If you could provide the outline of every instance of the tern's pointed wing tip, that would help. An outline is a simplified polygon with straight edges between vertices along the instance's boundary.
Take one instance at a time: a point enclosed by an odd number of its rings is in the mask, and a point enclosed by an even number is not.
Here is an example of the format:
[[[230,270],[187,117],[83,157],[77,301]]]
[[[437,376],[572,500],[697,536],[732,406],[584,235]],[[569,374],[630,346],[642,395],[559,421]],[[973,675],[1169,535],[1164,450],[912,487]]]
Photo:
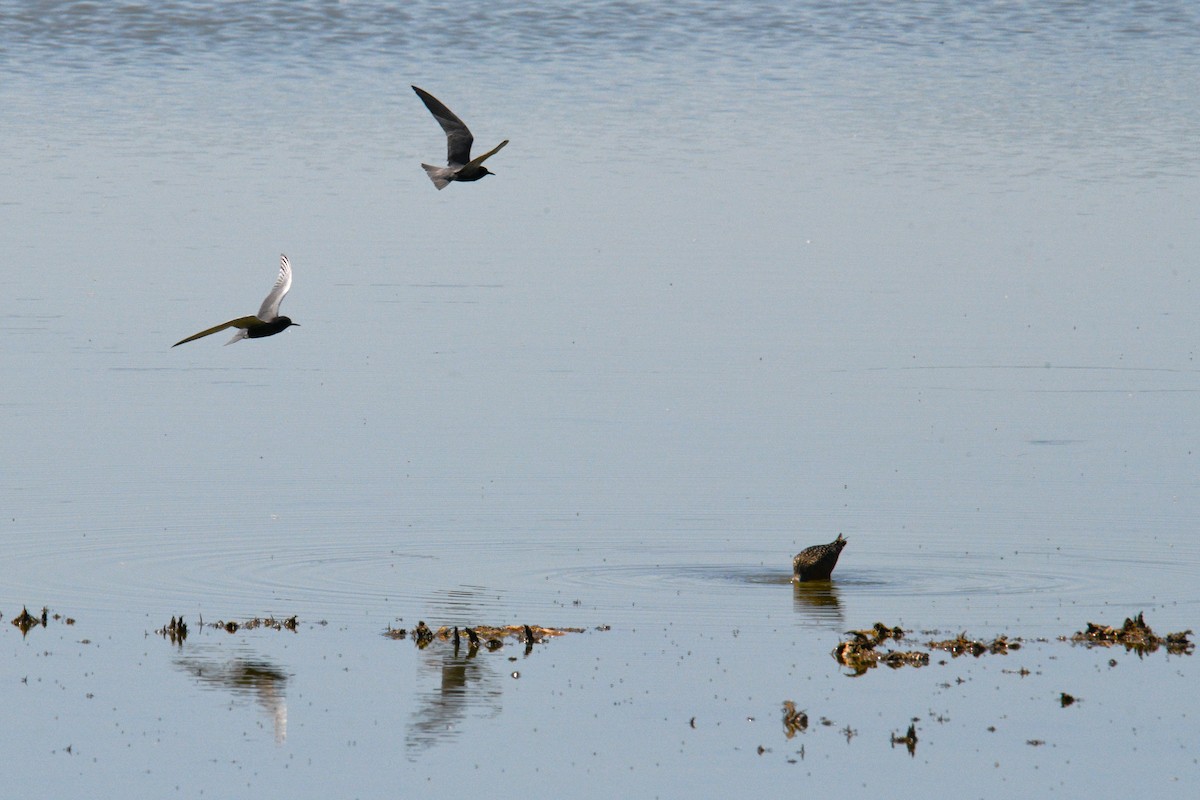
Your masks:
[[[292,286],[292,270],[290,262],[285,254],[281,254],[280,269],[276,280],[271,290],[263,301],[258,314],[259,319],[268,322],[278,316],[280,304]]]

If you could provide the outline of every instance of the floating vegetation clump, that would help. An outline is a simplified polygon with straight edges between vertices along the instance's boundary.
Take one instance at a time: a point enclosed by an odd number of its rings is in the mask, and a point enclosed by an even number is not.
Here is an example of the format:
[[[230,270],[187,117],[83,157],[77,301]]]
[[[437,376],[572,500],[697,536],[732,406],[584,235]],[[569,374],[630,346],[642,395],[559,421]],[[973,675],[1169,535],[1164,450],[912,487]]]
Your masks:
[[[924,666],[930,663],[930,653],[917,650],[907,651],[879,650],[879,646],[889,639],[898,641],[905,638],[905,631],[877,622],[871,629],[846,631],[851,638],[839,643],[831,653],[838,663],[853,670],[853,676],[858,676],[881,663],[894,668],[905,666]],[[1058,639],[1094,646],[1123,646],[1142,655],[1164,648],[1170,654],[1191,655],[1195,646],[1189,639],[1191,629],[1159,637],[1144,621],[1141,612],[1135,618],[1127,618],[1120,629],[1088,622],[1086,631]],[[952,638],[941,640],[931,639],[923,645],[929,651],[946,651],[954,658],[968,654],[977,658],[986,654],[1005,655],[1022,647],[1024,639],[1000,635],[991,640],[972,639],[965,631]],[[1024,668],[1020,674],[1030,674]]]
[[[806,712],[797,709],[794,702],[790,700],[783,701],[783,720],[786,738],[791,739],[798,733],[802,733],[808,728],[808,717]]]
[[[177,618],[173,616],[168,624],[155,632],[161,636],[170,640],[172,644],[181,644],[186,640],[188,633],[188,628],[182,616]]]
[[[40,624],[46,626],[48,608],[43,608],[42,613],[40,618],[32,615],[28,612],[27,607],[23,607],[21,614],[13,618],[12,623],[14,626],[21,630],[22,634],[27,634],[29,630]]]
[[[881,663],[895,669],[908,665],[919,667],[929,664],[929,654],[918,651],[880,650],[875,649],[889,639],[898,641],[904,638],[904,631],[898,627],[889,626],[877,621],[871,629],[863,630],[852,630],[847,632],[852,638],[846,641],[840,642],[833,652],[834,658],[841,664],[852,669],[855,676],[861,675]]]
[[[1127,651],[1135,651],[1140,656],[1157,651],[1161,647],[1166,649],[1169,654],[1190,655],[1194,649],[1194,643],[1187,638],[1192,634],[1191,629],[1162,636],[1157,635],[1145,622],[1141,611],[1135,618],[1126,618],[1123,625],[1119,628],[1088,622],[1085,631],[1075,633],[1070,639],[1074,642],[1094,646],[1110,647],[1116,645],[1123,645]]]
[[[40,615],[30,614],[27,607],[23,606],[22,612],[10,621],[12,625],[20,630],[22,635],[26,635],[33,628],[38,626],[45,627],[49,625],[50,620],[62,620],[68,625],[75,625],[75,619],[68,617],[64,619],[59,613],[51,614],[46,606],[42,608]]]

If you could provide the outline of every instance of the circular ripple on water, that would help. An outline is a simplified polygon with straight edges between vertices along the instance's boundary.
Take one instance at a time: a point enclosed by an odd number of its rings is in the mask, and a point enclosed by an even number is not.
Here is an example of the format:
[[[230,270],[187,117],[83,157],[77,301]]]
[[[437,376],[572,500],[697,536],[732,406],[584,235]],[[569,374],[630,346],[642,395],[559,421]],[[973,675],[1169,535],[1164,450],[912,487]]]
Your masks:
[[[1090,613],[1114,618],[1178,600],[1164,595],[1163,585],[1187,586],[1195,565],[1160,562],[1147,564],[1144,558],[1117,560],[1114,554],[1036,554],[987,558],[964,553],[926,554],[895,569],[884,570],[848,564],[839,567],[831,582],[791,585],[790,570],[720,564],[649,564],[601,565],[544,572],[545,581],[562,586],[597,605],[619,611],[632,605],[670,608],[672,598],[685,598],[692,609],[706,618],[747,625],[746,615],[762,609],[761,592],[774,592],[793,601],[792,608],[819,622],[867,625],[877,619],[917,626],[957,628],[984,623],[993,627],[1032,620],[1061,627],[1059,619],[1081,627]],[[1124,573],[1128,579],[1115,584],[1112,576]],[[1186,602],[1198,602],[1191,589]]]
[[[69,615],[146,613],[154,622],[177,614],[208,619],[298,615],[307,620],[350,621],[368,616],[385,620],[429,614],[452,623],[468,617],[472,623],[506,621],[514,606],[526,612],[564,604],[543,586],[533,596],[469,564],[462,553],[486,553],[495,546],[490,534],[427,534],[416,541],[389,527],[365,525],[355,530],[298,539],[286,525],[255,525],[253,532],[217,533],[199,530],[171,531],[156,535],[94,520],[87,532],[62,530],[5,544],[9,568],[4,574],[3,596],[11,603],[48,607]],[[536,543],[506,543],[507,557],[528,561],[537,550]]]

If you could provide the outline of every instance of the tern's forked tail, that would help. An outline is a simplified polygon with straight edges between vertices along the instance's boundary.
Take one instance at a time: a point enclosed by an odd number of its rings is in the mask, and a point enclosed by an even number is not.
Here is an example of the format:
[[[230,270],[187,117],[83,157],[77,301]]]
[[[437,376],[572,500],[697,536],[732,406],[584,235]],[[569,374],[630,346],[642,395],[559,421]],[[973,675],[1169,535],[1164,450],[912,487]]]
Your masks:
[[[454,170],[447,167],[438,167],[422,163],[422,166],[437,189],[442,190],[449,184],[450,180],[447,176],[454,174]]]

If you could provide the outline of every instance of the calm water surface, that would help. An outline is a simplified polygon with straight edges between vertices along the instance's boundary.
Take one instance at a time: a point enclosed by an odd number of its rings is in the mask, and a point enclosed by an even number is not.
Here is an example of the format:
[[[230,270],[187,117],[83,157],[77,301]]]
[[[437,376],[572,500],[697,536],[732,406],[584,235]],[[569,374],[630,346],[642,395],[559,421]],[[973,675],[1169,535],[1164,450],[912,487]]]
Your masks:
[[[505,787],[536,796],[671,796],[799,790],[916,793],[964,780],[972,797],[1176,790],[1198,778],[1194,658],[1077,649],[1055,638],[1143,611],[1158,631],[1200,627],[1198,402],[1197,241],[1200,19],[1187,4],[709,3],[657,7],[625,3],[486,4],[0,2],[0,275],[0,436],[0,610],[7,622],[25,605],[69,617],[28,633],[2,625],[3,730],[15,797],[93,794],[361,797]],[[881,620],[916,631],[1026,637],[1016,653],[848,678],[829,655],[844,631]],[[446,140],[408,84],[434,92],[469,123],[481,148],[510,138],[485,181],[435,191],[418,164],[441,160]],[[586,630],[548,643],[473,654],[379,635],[420,620],[452,625],[529,623]],[[184,335],[258,308],[282,250],[293,260],[296,282],[282,309],[302,327],[224,349],[219,335],[171,349]],[[791,587],[790,555],[842,531],[850,541],[831,585]],[[222,633],[198,622],[298,615],[299,630]],[[779,719],[783,699],[809,711],[809,731],[787,740]],[[180,613],[194,632],[179,648],[152,633]],[[889,741],[915,718],[920,740],[913,757]]]

